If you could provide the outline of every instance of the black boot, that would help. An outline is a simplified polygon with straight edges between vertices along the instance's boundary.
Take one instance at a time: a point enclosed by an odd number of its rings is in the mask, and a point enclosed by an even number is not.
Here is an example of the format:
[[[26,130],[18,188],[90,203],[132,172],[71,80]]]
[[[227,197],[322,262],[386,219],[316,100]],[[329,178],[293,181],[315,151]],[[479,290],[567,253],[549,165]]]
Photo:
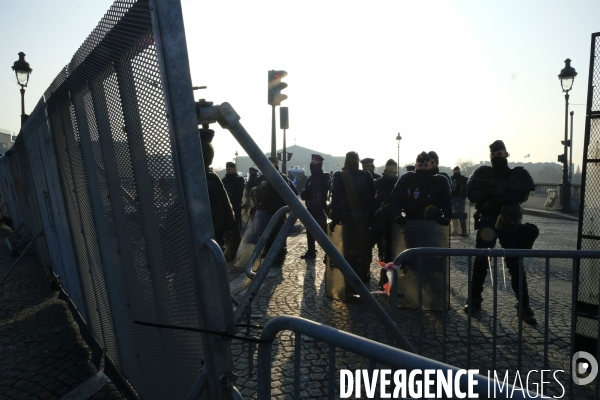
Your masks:
[[[474,298],[470,301],[469,301],[465,304],[464,309],[465,313],[468,313],[470,308],[471,309],[471,313],[473,313],[481,309],[482,298],[480,297],[478,298]]]
[[[538,321],[534,317],[535,313],[534,312],[530,306],[524,304],[523,307],[522,313],[522,317],[523,321],[531,325],[536,325]],[[519,308],[518,310],[519,305],[517,300],[515,307],[517,310],[518,315],[519,313]]]

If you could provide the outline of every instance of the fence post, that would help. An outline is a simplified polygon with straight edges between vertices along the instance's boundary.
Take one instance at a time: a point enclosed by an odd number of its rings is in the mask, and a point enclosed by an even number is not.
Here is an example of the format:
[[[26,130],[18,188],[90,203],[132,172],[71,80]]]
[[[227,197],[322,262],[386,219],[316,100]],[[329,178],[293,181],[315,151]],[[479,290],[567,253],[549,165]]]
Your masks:
[[[232,333],[236,333],[227,275],[227,271],[218,269],[216,263],[203,243],[214,238],[205,173],[195,108],[181,5],[179,0],[150,1],[153,30],[161,73],[162,85],[165,95],[174,162],[176,180],[182,207],[183,221],[196,297],[200,327]],[[222,399],[226,388],[220,380],[221,375],[228,376],[233,370],[233,364],[230,341],[211,335],[203,335],[205,365],[208,369],[208,385],[211,398]]]

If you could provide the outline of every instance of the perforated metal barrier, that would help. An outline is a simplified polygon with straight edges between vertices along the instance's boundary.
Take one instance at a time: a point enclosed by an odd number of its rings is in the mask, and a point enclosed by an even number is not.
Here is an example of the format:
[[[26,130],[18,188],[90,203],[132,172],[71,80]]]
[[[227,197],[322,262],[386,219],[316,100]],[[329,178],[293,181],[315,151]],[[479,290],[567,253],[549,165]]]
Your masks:
[[[581,202],[578,237],[578,250],[600,250],[600,58],[600,32],[592,34],[590,56],[590,60],[584,146]],[[598,322],[600,288],[599,284],[600,270],[600,262],[596,260],[582,260],[577,281],[577,306],[576,347],[597,355]]]
[[[188,204],[189,183],[180,171],[205,177],[203,170],[193,171],[197,164],[184,163],[189,157],[181,147],[200,148],[191,82],[182,80],[190,107],[183,112],[169,108],[177,101],[170,99],[179,88],[176,83],[165,86],[169,79],[163,68],[171,59],[170,49],[157,49],[161,26],[166,35],[185,40],[179,2],[167,0],[151,7],[147,1],[128,1],[115,2],[69,63],[57,76],[24,125],[11,151],[0,160],[0,185],[15,227],[21,224],[33,233],[43,229],[45,234],[36,243],[36,251],[42,264],[59,277],[61,284],[114,367],[120,371],[139,396],[145,399],[184,399],[199,376],[203,364],[208,365],[210,394],[214,397],[219,376],[232,370],[231,354],[215,344],[204,350],[213,339],[201,334],[178,330],[158,329],[134,324],[135,320],[220,331],[234,326],[229,292],[225,303],[219,278],[227,285],[226,271],[213,272],[217,265],[201,242],[212,236],[208,196],[201,180],[195,199],[201,206]],[[176,142],[183,135],[193,142],[193,147]],[[182,47],[175,50],[187,69],[187,53],[182,59]],[[214,312],[223,315],[222,321],[208,320]],[[196,156],[202,166],[201,154]],[[208,305],[207,298],[216,300]]]

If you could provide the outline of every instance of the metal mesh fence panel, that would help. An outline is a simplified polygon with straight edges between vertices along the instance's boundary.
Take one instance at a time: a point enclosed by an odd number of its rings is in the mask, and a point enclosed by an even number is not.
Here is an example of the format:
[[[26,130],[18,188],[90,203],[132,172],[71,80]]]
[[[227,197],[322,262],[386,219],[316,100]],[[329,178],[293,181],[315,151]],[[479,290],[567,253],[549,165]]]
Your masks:
[[[112,350],[111,357],[118,361],[118,354],[115,347],[114,327],[112,321],[112,313],[109,305],[99,248],[96,228],[94,224],[85,174],[77,141],[76,121],[67,86],[63,83],[48,100],[48,113],[63,183],[68,217],[78,260],[80,278],[87,308],[88,318],[87,322],[101,345]]]
[[[0,171],[1,175],[0,182],[6,203],[6,207],[2,212],[6,212],[11,219],[15,230],[21,222],[21,218],[19,206],[16,195],[12,174],[10,167],[9,157],[2,157],[0,160]]]
[[[133,320],[198,327],[198,319],[180,203],[175,180],[175,171],[158,60],[154,43],[150,11],[147,2],[117,1],[74,56],[66,71],[61,72],[46,93],[48,113],[77,260],[88,313],[88,322],[101,344],[143,398],[184,398],[198,376],[203,358],[201,336],[196,333],[148,328],[134,325]]]
[[[49,260],[53,271],[58,277],[61,283],[82,315],[87,318],[79,281],[79,277],[71,243],[69,230],[65,220],[64,202],[60,188],[52,144],[43,100],[41,100],[29,117],[27,125],[31,129],[25,129],[21,134],[27,148],[32,180],[37,199],[40,217],[44,228],[44,236],[49,254]]]
[[[40,119],[37,112],[28,120],[17,139],[18,142],[22,142],[22,151],[19,155],[19,166],[21,173],[24,197],[29,209],[29,217],[32,236],[43,229],[43,225],[40,213],[40,207],[34,184],[34,179],[30,161],[31,151],[25,142],[25,137],[35,135],[35,128],[36,124],[45,123],[45,115]],[[50,259],[46,236],[42,234],[34,243],[36,253],[41,264],[46,267],[50,266]]]
[[[600,88],[600,62],[597,57],[600,52],[600,33],[592,34],[586,116],[585,141],[583,159],[582,189],[578,237],[578,249],[585,250],[600,250]],[[576,333],[576,341],[577,347],[596,354],[598,331],[598,311],[600,287],[600,263],[596,260],[582,260],[580,266],[579,274],[576,278],[578,287],[576,308],[577,312]]]

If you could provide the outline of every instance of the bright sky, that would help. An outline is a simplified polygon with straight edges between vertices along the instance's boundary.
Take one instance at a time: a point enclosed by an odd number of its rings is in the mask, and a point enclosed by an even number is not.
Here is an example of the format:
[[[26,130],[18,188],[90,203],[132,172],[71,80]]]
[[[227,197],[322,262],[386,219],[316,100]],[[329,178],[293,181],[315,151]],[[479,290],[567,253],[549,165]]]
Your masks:
[[[591,34],[600,30],[600,2],[596,0],[528,0],[332,1],[252,1],[242,0],[218,1],[182,0],[193,84],[209,86],[195,95],[217,103],[229,101],[242,117],[242,122],[265,152],[270,151],[271,111],[267,101],[267,71],[274,68],[288,71],[285,107],[289,106],[290,124],[287,142],[340,156],[353,149],[362,157],[373,157],[377,166],[397,156],[396,134],[401,133],[400,164],[412,162],[420,151],[436,150],[443,166],[454,166],[459,158],[480,161],[488,158],[488,145],[496,139],[504,139],[513,161],[556,162],[564,135],[564,99],[557,76],[569,57],[578,73],[570,98],[575,115],[573,159],[579,165],[582,158]],[[31,111],[45,90],[113,3],[106,0],[32,0],[27,2],[0,0],[0,21],[4,40],[0,41],[0,128],[19,131],[20,93],[11,67],[21,50],[33,69],[26,95],[26,113]],[[243,151],[229,133],[215,126],[216,168]],[[278,149],[282,143],[282,131],[278,130]]]

